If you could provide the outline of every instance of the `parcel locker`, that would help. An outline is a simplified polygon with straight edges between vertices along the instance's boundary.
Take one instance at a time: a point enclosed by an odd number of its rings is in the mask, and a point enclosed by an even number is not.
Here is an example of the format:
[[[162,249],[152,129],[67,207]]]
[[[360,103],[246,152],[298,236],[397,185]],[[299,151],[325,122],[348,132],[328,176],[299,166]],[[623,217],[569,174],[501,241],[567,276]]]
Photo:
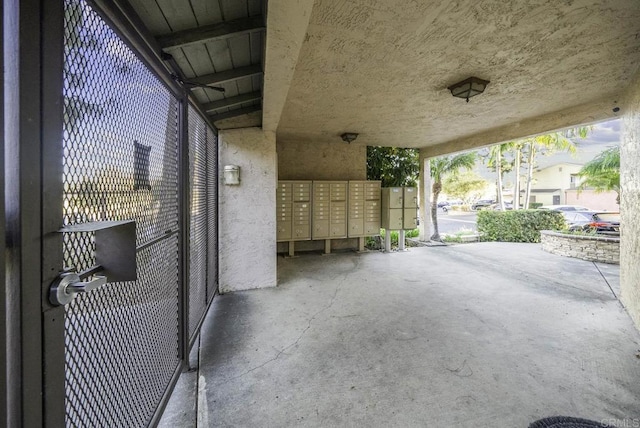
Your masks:
[[[400,230],[415,229],[417,226],[417,211],[418,207],[417,192],[417,188],[413,187],[392,187],[392,188],[382,188],[382,227],[391,230]]]
[[[403,225],[402,229],[409,230],[414,230],[417,226],[417,212],[416,208],[403,208]]]
[[[416,187],[404,187],[403,198],[403,208],[418,208],[418,198],[417,200],[418,193]]]
[[[404,191],[402,187],[390,187],[388,188],[382,188],[381,194],[382,200],[382,209],[399,209],[403,208]]]
[[[382,211],[382,228],[389,230],[403,230],[403,209],[401,208],[399,209],[395,208],[393,209],[387,209]]]

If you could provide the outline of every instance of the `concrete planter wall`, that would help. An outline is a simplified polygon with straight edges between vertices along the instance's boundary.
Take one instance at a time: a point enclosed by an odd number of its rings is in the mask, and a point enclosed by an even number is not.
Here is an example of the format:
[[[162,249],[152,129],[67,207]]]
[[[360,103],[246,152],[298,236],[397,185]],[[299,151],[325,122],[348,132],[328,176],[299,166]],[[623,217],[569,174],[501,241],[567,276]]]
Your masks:
[[[569,257],[579,258],[583,260],[614,264],[620,264],[620,237],[614,237],[574,235],[545,230],[541,232],[541,241],[543,250],[551,253]]]

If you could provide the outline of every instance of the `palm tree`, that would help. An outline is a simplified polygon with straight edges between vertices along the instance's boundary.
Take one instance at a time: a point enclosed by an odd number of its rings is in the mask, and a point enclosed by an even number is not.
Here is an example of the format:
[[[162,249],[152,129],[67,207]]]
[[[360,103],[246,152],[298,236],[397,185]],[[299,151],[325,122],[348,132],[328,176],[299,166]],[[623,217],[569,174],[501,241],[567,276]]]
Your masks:
[[[557,151],[566,151],[572,154],[576,153],[577,147],[573,141],[565,136],[570,134],[557,132],[525,139],[524,143],[528,151],[528,160],[527,177],[525,193],[524,209],[528,209],[530,200],[531,189],[533,178],[533,171],[535,163],[536,154],[545,151],[547,155]]]
[[[620,203],[620,147],[613,147],[602,152],[595,158],[584,165],[578,173],[578,176],[582,178],[582,181],[578,187],[579,190],[583,190],[588,187],[592,187],[596,192],[611,191],[615,191],[617,194],[616,203]]]
[[[487,166],[495,171],[497,176],[497,201],[501,210],[505,210],[503,191],[503,174],[510,171],[510,165],[505,160],[504,154],[511,149],[511,143],[503,143],[501,144],[497,144],[489,148],[489,154],[487,160]]]
[[[476,157],[476,152],[468,152],[456,155],[439,157],[430,159],[430,174],[432,181],[432,191],[431,214],[434,231],[430,239],[436,241],[441,241],[438,228],[437,217],[437,209],[438,197],[442,190],[442,181],[445,176],[456,172],[463,168],[470,170],[475,165]]]

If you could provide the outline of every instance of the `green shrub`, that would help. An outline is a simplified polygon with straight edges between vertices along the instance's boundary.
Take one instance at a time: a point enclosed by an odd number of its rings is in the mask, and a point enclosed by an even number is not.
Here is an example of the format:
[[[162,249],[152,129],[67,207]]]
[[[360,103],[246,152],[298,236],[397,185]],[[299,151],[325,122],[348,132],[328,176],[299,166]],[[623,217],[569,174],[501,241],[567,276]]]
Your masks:
[[[540,230],[559,230],[565,227],[564,217],[561,212],[552,210],[517,210],[513,211],[480,211],[477,215],[477,227],[479,232],[483,233],[482,240],[487,241],[518,242],[540,242]]]
[[[531,202],[529,205],[530,209],[535,209],[539,208],[543,206],[543,203],[537,202]]]

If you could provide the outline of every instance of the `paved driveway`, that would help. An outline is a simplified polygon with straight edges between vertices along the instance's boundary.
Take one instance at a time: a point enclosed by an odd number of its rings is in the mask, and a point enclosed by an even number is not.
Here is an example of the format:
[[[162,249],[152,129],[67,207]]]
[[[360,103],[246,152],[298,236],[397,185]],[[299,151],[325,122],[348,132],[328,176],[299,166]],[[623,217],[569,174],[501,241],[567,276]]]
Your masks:
[[[163,421],[164,426],[195,426],[197,406],[197,426],[286,427],[523,427],[544,416],[563,415],[622,422],[640,418],[640,335],[614,295],[618,288],[618,268],[544,253],[538,244],[481,243],[443,247],[413,248],[404,253],[337,254],[329,256],[314,254],[279,261],[280,287],[218,296],[203,328],[198,372],[185,375]]]

